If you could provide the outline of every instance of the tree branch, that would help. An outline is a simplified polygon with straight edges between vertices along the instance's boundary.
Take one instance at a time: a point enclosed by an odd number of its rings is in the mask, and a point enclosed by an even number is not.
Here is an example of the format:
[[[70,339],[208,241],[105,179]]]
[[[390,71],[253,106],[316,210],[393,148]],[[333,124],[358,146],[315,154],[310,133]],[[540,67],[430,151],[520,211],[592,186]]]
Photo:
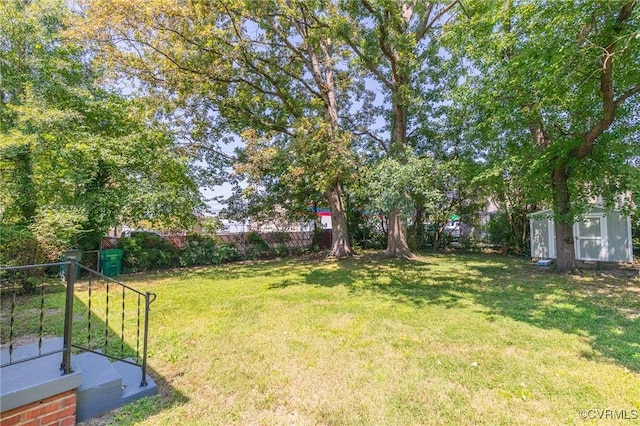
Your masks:
[[[428,30],[428,23],[429,19],[434,7],[434,3],[429,3],[426,9],[422,20],[420,21],[416,30],[416,40],[421,40],[424,36]]]
[[[631,0],[626,3],[619,12],[614,28],[614,32],[609,43],[604,49],[602,56],[602,68],[600,74],[600,90],[602,97],[603,116],[592,128],[583,134],[582,139],[582,143],[575,155],[578,160],[585,158],[590,154],[597,138],[610,127],[614,120],[617,109],[625,100],[640,90],[637,85],[623,94],[616,100],[614,100],[613,73],[613,60],[618,40],[617,36],[622,30],[622,24],[632,16],[633,9],[637,6],[637,0]]]
[[[614,102],[617,108],[629,98],[640,92],[640,84],[631,88],[620,95]]]
[[[358,126],[349,116],[343,116],[342,118],[348,121],[356,129],[352,133],[356,136],[367,136],[377,143],[388,156],[389,153],[388,148],[384,140],[378,136],[374,134],[371,130],[367,128],[362,126]]]
[[[530,120],[527,124],[528,127],[535,144],[538,149],[543,152],[551,145],[551,141],[545,128],[540,118],[534,120]]]
[[[457,4],[461,4],[459,0],[454,0],[446,6],[439,12],[435,15],[431,21],[427,23],[433,4],[430,4],[428,12],[424,19],[419,26],[416,32],[416,40],[420,41],[439,19],[450,10]]]
[[[352,40],[348,39],[344,41],[346,41],[356,54],[366,65],[368,70],[374,74],[380,81],[384,85],[392,91],[394,87],[392,82],[388,80],[384,74],[378,69],[376,65],[372,63],[370,59],[354,44]]]

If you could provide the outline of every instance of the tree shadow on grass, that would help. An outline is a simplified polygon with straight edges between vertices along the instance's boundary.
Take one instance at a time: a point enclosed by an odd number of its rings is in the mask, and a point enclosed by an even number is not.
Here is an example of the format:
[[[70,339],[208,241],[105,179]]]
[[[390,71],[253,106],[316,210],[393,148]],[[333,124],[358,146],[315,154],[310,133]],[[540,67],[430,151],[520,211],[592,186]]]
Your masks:
[[[593,352],[583,354],[589,358],[607,358],[635,372],[640,372],[640,280],[593,272],[580,276],[556,275],[539,270],[526,259],[471,254],[423,257],[413,261],[384,259],[379,257],[365,257],[337,263],[336,269],[318,267],[306,273],[304,283],[308,285],[331,287],[343,285],[351,292],[374,292],[400,303],[406,303],[419,307],[423,305],[440,305],[450,308],[462,307],[463,300],[469,300],[487,308],[489,316],[504,316],[542,328],[580,336],[588,340]],[[301,283],[284,281],[273,288]]]
[[[216,280],[227,280],[246,279],[258,277],[273,277],[286,275],[292,271],[299,272],[301,267],[306,267],[311,271],[318,262],[311,259],[288,257],[287,258],[264,260],[250,260],[195,267],[176,268],[164,270],[150,271],[128,274],[126,278],[133,281],[140,280],[148,281],[150,282],[171,279],[177,282],[188,281],[195,279]]]
[[[587,338],[594,354],[583,354],[590,358],[606,357],[636,372],[640,372],[640,292],[640,283],[636,282],[634,291],[626,280],[609,276],[597,278],[587,284],[580,281],[578,277],[558,277],[544,274],[530,276],[522,280],[497,280],[483,291],[476,291],[472,294],[477,302],[491,309],[492,314],[509,317],[545,329],[553,329]]]

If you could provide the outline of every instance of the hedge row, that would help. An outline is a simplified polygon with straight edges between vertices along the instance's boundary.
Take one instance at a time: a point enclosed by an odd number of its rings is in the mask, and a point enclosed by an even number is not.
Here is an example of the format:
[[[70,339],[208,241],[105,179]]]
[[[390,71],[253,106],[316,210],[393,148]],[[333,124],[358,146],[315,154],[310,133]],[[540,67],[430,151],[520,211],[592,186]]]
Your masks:
[[[313,247],[291,247],[284,234],[276,245],[268,244],[260,233],[251,232],[246,235],[239,251],[237,244],[224,242],[213,236],[208,236],[200,234],[190,234],[186,236],[183,248],[178,248],[171,242],[157,235],[150,233],[138,233],[133,236],[120,238],[116,247],[123,249],[123,257],[122,272],[129,273],[157,269],[164,269],[176,267],[204,266],[224,263],[244,259],[250,259],[288,255],[310,249]]]

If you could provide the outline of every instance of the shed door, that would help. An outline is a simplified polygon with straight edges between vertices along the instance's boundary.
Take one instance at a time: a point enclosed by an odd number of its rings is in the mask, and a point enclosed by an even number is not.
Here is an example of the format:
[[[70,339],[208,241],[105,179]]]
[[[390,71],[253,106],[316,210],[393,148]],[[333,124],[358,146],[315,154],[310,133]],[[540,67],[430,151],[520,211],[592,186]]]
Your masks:
[[[580,260],[608,261],[606,234],[606,218],[603,216],[586,216],[582,222],[577,222],[574,226],[574,231],[576,242],[576,258]]]

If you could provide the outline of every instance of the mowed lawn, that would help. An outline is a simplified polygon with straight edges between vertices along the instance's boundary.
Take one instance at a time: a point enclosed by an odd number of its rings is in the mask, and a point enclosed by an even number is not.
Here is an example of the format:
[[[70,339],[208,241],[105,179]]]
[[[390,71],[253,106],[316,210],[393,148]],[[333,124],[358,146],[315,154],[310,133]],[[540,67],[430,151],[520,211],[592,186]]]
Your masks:
[[[584,415],[596,422],[609,415],[640,419],[640,279],[634,275],[591,272],[574,276],[557,276],[537,269],[530,261],[493,255],[424,255],[412,261],[386,260],[375,253],[344,261],[307,258],[295,258],[169,272],[151,276],[124,276],[126,283],[159,294],[151,313],[149,365],[162,390],[160,395],[130,405],[97,422],[121,424],[211,425],[246,424],[284,425],[541,424],[585,424]]]

